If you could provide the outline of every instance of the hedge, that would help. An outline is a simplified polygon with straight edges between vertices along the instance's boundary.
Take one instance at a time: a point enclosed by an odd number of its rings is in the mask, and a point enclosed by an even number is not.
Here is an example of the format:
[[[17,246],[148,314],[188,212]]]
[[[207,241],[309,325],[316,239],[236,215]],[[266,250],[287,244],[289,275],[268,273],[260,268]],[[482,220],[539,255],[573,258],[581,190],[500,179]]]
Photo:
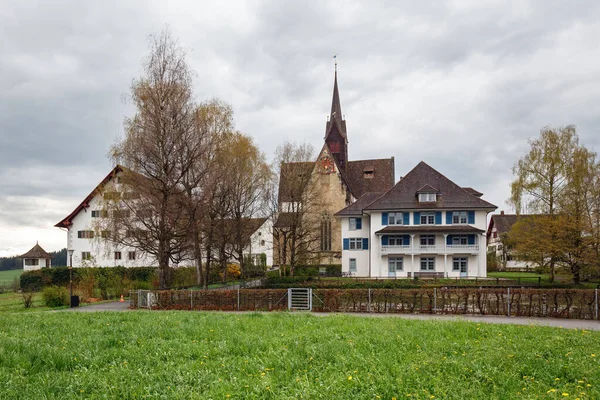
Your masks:
[[[597,319],[595,290],[577,289],[519,289],[497,288],[424,288],[419,289],[325,289],[313,290],[313,311],[331,312],[410,313],[445,314],[472,314],[509,316]],[[239,290],[179,290],[144,292],[132,292],[131,306],[135,308],[144,297],[151,298],[150,304],[153,309],[209,310],[235,310],[246,311],[263,310],[267,311],[287,309],[287,289],[241,289]]]

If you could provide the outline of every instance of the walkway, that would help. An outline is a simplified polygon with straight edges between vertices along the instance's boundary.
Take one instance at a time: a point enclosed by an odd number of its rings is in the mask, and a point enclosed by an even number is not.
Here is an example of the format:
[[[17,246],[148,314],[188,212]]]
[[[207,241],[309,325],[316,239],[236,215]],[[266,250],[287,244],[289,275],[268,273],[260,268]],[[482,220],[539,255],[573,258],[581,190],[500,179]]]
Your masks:
[[[441,315],[419,314],[354,313],[347,313],[346,315],[350,315],[373,318],[395,318],[423,320],[452,321],[466,321],[478,323],[503,324],[529,325],[555,327],[569,329],[580,329],[600,331],[600,321],[571,319],[541,318],[511,317],[497,316],[465,315]],[[134,311],[129,309],[129,300],[122,303],[118,302],[102,303],[70,309],[64,309],[59,311],[74,312],[90,312],[113,311]],[[312,315],[323,317],[335,315],[338,313],[323,313],[313,312]],[[224,312],[222,313],[245,313],[245,311]]]

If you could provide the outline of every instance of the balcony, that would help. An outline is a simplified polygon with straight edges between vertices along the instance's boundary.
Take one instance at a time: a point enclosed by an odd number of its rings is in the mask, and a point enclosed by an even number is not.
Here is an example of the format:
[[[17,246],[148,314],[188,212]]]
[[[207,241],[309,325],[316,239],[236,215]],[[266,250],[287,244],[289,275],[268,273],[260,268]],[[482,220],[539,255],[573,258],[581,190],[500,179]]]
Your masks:
[[[389,245],[380,247],[380,255],[403,254],[479,254],[479,245],[475,244],[473,245],[434,245],[422,246],[418,245],[413,247],[409,245]]]

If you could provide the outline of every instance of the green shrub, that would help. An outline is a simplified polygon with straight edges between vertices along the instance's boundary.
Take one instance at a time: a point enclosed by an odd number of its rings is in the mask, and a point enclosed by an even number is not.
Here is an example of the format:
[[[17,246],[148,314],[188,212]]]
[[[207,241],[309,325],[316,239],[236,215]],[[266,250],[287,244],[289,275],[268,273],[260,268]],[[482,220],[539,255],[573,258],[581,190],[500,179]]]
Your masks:
[[[57,286],[51,286],[45,288],[42,293],[43,300],[46,306],[51,307],[56,307],[65,306],[69,305],[69,293],[65,287]]]

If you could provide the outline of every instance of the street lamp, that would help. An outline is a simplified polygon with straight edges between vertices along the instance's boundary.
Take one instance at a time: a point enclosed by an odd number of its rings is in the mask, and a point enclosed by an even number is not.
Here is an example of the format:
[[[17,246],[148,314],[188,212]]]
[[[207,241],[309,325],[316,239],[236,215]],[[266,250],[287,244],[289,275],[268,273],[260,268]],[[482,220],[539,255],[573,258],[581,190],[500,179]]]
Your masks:
[[[70,287],[70,307],[73,307],[73,294],[72,275],[72,269],[73,263],[72,258],[74,251],[73,249],[69,249],[68,251],[69,257],[69,267]]]

